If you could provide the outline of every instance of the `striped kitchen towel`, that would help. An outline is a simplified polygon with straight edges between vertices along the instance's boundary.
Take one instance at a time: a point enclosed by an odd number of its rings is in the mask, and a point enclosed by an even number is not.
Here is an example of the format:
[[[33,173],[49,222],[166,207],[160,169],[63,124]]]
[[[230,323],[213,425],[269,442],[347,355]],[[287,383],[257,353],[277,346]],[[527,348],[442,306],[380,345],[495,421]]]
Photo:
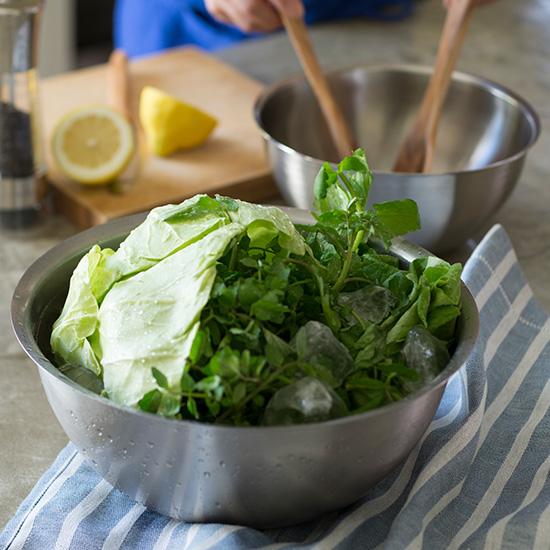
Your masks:
[[[338,513],[307,524],[263,531],[240,526],[213,524],[192,524],[171,520],[134,503],[103,481],[87,464],[71,445],[67,446],[21,506],[0,537],[0,548],[9,550],[114,549],[227,549],[416,549],[502,549],[550,549],[550,323],[548,314],[540,307],[524,277],[506,232],[498,224],[487,234],[465,266],[463,278],[475,296],[480,311],[481,327],[478,346],[466,365],[450,381],[435,418],[425,436],[402,465],[362,500]]]

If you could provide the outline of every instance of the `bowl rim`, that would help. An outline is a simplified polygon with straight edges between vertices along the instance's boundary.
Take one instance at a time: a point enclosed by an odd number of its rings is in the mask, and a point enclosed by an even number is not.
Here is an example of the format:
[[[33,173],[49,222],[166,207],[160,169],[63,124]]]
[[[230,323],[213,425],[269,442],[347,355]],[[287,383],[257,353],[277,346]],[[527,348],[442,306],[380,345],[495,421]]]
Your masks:
[[[524,147],[512,155],[482,167],[470,170],[437,172],[433,172],[429,174],[415,173],[402,173],[408,177],[445,176],[480,173],[511,163],[524,156],[529,149],[537,142],[541,132],[541,121],[537,112],[531,104],[521,95],[507,87],[487,78],[469,72],[453,71],[451,81],[473,84],[488,91],[492,95],[496,96],[510,104],[515,104],[522,112],[532,128],[530,140]],[[294,84],[306,82],[306,76],[302,73],[298,73],[267,85],[258,95],[253,106],[253,113],[255,121],[265,141],[274,143],[277,148],[288,154],[300,156],[308,162],[319,163],[325,163],[323,159],[301,153],[272,137],[265,129],[261,120],[261,114],[268,100],[276,93]],[[427,76],[431,75],[433,67],[424,65],[397,63],[395,64],[353,64],[327,70],[325,74],[330,83],[330,78],[345,73],[364,71],[371,73],[390,72],[397,72]],[[395,172],[387,170],[372,170],[373,174],[396,174]]]
[[[462,306],[462,338],[446,367],[429,383],[420,390],[398,401],[364,412],[320,422],[278,426],[244,426],[220,425],[191,420],[186,420],[164,417],[120,404],[81,386],[64,375],[46,356],[40,347],[27,321],[26,313],[30,310],[29,306],[44,280],[41,275],[48,277],[60,262],[67,262],[73,259],[77,261],[94,245],[106,246],[107,242],[125,238],[128,233],[145,219],[147,213],[139,213],[113,220],[77,233],[54,246],[33,262],[22,275],[13,292],[10,311],[13,330],[20,345],[31,360],[39,367],[41,375],[45,373],[82,393],[88,398],[108,407],[113,407],[121,412],[143,416],[150,421],[172,423],[170,427],[179,426],[186,426],[190,429],[222,430],[226,432],[247,430],[257,432],[283,430],[288,433],[292,431],[320,430],[328,425],[335,426],[359,422],[368,418],[373,419],[390,411],[406,407],[412,402],[420,399],[427,394],[446,384],[453,375],[462,368],[474,351],[478,339],[480,322],[478,308],[472,294],[465,283],[461,280],[462,294],[461,300]],[[390,248],[391,253],[405,255],[404,260],[408,262],[416,258],[433,254],[416,244],[398,236]],[[311,218],[308,211],[292,207],[282,207],[291,217],[295,217],[293,223],[302,223]]]

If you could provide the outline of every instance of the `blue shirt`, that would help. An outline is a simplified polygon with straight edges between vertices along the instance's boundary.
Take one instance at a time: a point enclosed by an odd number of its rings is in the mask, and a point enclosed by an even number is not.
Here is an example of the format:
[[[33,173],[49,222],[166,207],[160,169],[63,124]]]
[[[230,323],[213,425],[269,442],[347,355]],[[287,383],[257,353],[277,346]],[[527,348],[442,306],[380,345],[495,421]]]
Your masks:
[[[196,45],[205,50],[214,50],[229,46],[238,41],[255,36],[246,34],[235,28],[218,22],[211,17],[205,8],[203,0],[117,0],[114,12],[114,46],[123,49],[130,58],[182,45]],[[408,16],[411,12],[413,0],[305,0],[306,15],[305,19],[308,24],[324,21],[357,17],[364,17],[382,19],[395,19]]]

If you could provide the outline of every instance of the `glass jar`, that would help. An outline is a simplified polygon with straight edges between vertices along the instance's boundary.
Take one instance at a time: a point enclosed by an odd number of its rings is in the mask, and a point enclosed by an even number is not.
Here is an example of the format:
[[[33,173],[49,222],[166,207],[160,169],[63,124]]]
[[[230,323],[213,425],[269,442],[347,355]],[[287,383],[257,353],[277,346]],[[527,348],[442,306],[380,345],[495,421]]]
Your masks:
[[[39,112],[37,57],[39,24],[44,0],[0,0],[0,229],[11,231],[20,231],[43,226],[49,215],[48,188],[45,177],[46,170]]]

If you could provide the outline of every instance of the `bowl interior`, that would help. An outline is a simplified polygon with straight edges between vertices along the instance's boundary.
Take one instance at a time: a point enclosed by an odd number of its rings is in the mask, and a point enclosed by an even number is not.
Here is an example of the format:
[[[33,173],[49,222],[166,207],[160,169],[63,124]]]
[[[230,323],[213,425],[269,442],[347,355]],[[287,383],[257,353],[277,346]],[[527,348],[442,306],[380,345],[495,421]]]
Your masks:
[[[528,148],[535,141],[538,131],[537,117],[530,107],[519,97],[493,83],[477,77],[460,73],[454,73],[440,119],[433,172],[442,173],[477,169],[510,158]],[[430,76],[430,68],[397,67],[359,67],[329,72],[326,78],[360,146],[365,148],[372,171],[391,171],[399,147],[412,123]],[[308,83],[303,77],[298,76],[274,85],[266,90],[259,99],[256,110],[257,122],[269,137],[309,157],[336,162],[340,160],[334,151],[326,124]]]

